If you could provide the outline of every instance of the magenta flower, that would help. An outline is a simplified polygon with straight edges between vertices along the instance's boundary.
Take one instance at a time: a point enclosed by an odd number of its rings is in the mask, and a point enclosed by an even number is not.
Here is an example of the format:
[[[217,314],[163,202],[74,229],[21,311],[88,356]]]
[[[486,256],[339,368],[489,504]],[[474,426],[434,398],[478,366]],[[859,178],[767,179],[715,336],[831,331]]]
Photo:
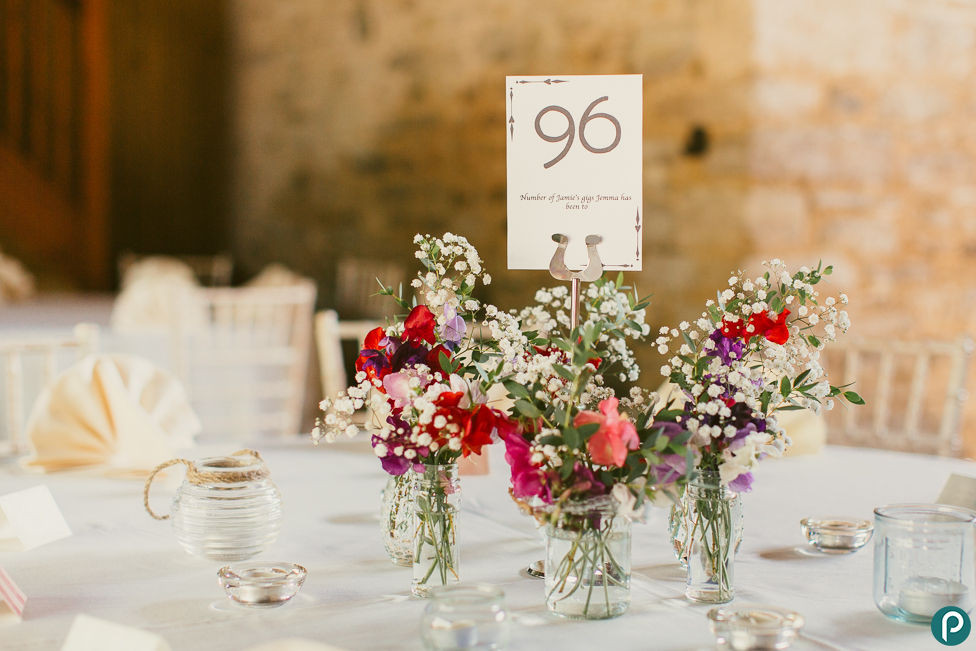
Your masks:
[[[541,469],[531,463],[531,454],[529,444],[518,432],[514,431],[507,434],[504,438],[506,449],[505,457],[511,469],[512,492],[515,498],[520,499],[538,498],[548,504],[552,504],[552,497],[545,474]]]

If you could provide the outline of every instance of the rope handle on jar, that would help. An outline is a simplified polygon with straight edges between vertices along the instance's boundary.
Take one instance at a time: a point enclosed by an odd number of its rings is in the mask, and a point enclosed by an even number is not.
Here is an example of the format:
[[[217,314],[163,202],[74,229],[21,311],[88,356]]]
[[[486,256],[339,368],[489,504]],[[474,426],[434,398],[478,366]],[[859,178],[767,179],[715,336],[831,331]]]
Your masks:
[[[151,517],[157,520],[165,520],[170,518],[170,514],[160,515],[154,512],[149,504],[149,494],[151,485],[158,473],[172,465],[183,464],[186,468],[186,480],[194,484],[201,484],[209,482],[231,483],[261,479],[268,476],[268,470],[263,467],[245,472],[228,472],[216,473],[199,471],[193,462],[183,458],[175,458],[162,463],[155,467],[147,478],[143,491],[144,507]],[[250,449],[243,449],[233,453],[232,457],[248,455],[263,462],[262,458],[258,452]]]

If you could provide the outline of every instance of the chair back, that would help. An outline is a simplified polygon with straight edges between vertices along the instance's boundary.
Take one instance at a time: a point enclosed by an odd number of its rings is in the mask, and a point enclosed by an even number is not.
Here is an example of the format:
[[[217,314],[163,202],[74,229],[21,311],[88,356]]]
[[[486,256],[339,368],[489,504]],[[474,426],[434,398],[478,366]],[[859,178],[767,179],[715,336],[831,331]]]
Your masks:
[[[954,341],[895,341],[883,339],[842,340],[834,344],[824,363],[829,370],[832,383],[839,386],[857,380],[854,388],[868,403],[863,407],[842,405],[828,413],[828,443],[862,446],[949,456],[957,455],[960,450],[960,429],[963,403],[967,397],[966,384],[967,369],[973,350],[973,340],[964,337]]]
[[[311,338],[312,317],[316,293],[314,284],[307,279],[290,286],[193,289],[186,292],[175,329],[173,357],[177,371],[185,383],[191,400],[203,423],[203,433],[247,439],[266,434],[297,434],[301,429]]]
[[[224,253],[209,255],[193,255],[165,256],[176,259],[189,267],[201,285],[208,287],[225,287],[231,284],[233,272],[233,259],[230,254]],[[120,281],[126,277],[126,273],[132,265],[147,257],[130,252],[124,252],[118,256],[118,271]]]
[[[371,330],[382,325],[380,322],[366,320],[340,321],[336,311],[331,309],[318,312],[315,317],[315,329],[323,395],[327,398],[332,398],[349,385],[343,351],[343,341],[354,341],[360,348],[367,333]]]
[[[404,278],[403,268],[395,263],[362,258],[345,257],[338,260],[336,275],[336,308],[340,314],[361,319],[382,319],[389,309],[390,303],[388,298],[376,295],[381,289],[377,279],[396,291]],[[413,291],[409,286],[402,288],[405,295]]]
[[[3,434],[0,438],[0,456],[15,456],[26,452],[25,423],[30,406],[45,387],[51,384],[61,370],[98,349],[98,327],[90,324],[79,324],[74,329],[73,334],[66,336],[13,335],[0,337],[0,362],[3,366],[3,390],[0,396],[4,418],[0,424]]]

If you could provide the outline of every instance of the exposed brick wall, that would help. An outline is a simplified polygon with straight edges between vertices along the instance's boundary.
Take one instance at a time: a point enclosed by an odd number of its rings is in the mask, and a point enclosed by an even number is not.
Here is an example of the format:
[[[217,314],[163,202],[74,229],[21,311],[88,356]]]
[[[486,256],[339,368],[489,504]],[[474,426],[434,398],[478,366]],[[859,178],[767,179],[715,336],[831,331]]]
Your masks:
[[[411,264],[411,233],[455,230],[477,244],[496,280],[486,298],[504,305],[524,304],[540,284],[552,282],[544,272],[505,272],[505,194],[504,77],[508,74],[644,73],[645,271],[635,277],[641,292],[654,292],[653,324],[672,323],[692,315],[734,269],[774,255],[799,265],[821,257],[838,265],[837,281],[850,293],[856,334],[951,337],[976,330],[976,88],[976,13],[966,4],[941,0],[594,0],[584,2],[487,0],[476,3],[436,0],[232,0],[236,120],[235,253],[246,272],[279,259],[318,279],[324,303],[332,302],[336,259],[350,251]],[[709,145],[701,157],[685,154],[686,141],[695,126],[705,129]],[[657,383],[655,358],[648,353],[646,382]],[[976,440],[976,399],[966,425]]]

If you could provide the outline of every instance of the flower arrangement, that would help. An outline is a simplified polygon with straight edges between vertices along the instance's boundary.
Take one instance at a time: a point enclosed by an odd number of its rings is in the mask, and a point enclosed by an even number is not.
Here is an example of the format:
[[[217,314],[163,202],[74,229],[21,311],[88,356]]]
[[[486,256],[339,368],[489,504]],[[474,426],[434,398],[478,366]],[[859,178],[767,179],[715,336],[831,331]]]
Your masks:
[[[474,361],[482,359],[498,347],[492,340],[477,338],[471,325],[486,315],[499,313],[494,306],[485,305],[471,296],[478,283],[489,284],[492,278],[484,272],[478,252],[465,238],[448,233],[441,238],[418,234],[413,241],[419,246],[416,255],[423,267],[410,284],[424,302],[418,304],[382,284],[379,294],[391,297],[406,314],[393,315],[391,325],[369,331],[356,362],[356,384],[333,398],[324,399],[320,406],[324,413],[312,433],[314,440],[334,441],[341,436],[354,437],[360,430],[351,420],[356,411],[368,405],[372,415],[368,424],[373,449],[387,473],[398,476],[413,468],[419,471],[426,464],[445,464],[482,451],[504,414],[488,405],[487,385]]]
[[[355,411],[369,406],[371,444],[385,471],[396,477],[408,477],[414,487],[408,492],[414,499],[413,541],[414,593],[423,596],[431,579],[439,579],[442,584],[459,580],[456,538],[456,515],[459,490],[455,464],[458,458],[481,453],[484,447],[492,443],[496,430],[508,428],[507,415],[487,403],[492,374],[504,371],[500,350],[516,350],[522,334],[513,335],[506,319],[494,306],[484,305],[472,295],[479,282],[486,285],[491,281],[475,248],[463,237],[448,233],[441,238],[418,234],[414,240],[422,268],[411,283],[417,298],[408,298],[381,283],[380,295],[390,296],[401,310],[387,327],[378,327],[368,333],[356,362],[356,385],[320,404],[324,413],[313,431],[313,440],[335,441],[339,436],[355,436],[360,429],[351,421]],[[497,337],[478,338],[472,325],[482,320]],[[392,526],[398,518],[395,514],[389,518]]]
[[[673,396],[657,418],[674,421],[668,426],[686,432],[697,475],[681,504],[672,509],[671,528],[675,550],[689,571],[688,596],[696,601],[725,602],[732,598],[732,558],[741,533],[739,493],[752,489],[754,464],[767,457],[780,456],[790,443],[775,414],[787,410],[832,408],[835,399],[863,405],[859,394],[830,384],[820,363],[821,350],[851,326],[847,312],[839,307],[849,302],[845,295],[821,299],[816,286],[833,271],[831,266],[803,267],[791,274],[781,260],[773,259],[761,276],[750,279],[736,272],[715,300],[707,301],[705,310],[694,323],[682,322],[677,329],[662,328],[654,343],[660,353],[672,355],[660,371],[674,387]]]
[[[509,374],[501,379],[513,403],[512,426],[503,432],[511,477],[511,496],[547,526],[546,599],[551,611],[571,617],[602,618],[622,614],[629,603],[630,552],[629,523],[639,515],[648,496],[681,479],[686,451],[684,445],[690,434],[656,424],[648,414],[635,418],[626,408],[644,403],[639,390],[623,406],[605,379],[637,380],[639,371],[627,342],[640,340],[650,331],[643,321],[648,302],[627,291],[620,276],[614,281],[602,277],[584,292],[581,325],[570,331],[567,313],[570,301],[564,288],[539,291],[536,304],[518,312],[519,323],[530,345],[522,357],[512,362]]]
[[[756,462],[767,456],[779,456],[790,443],[776,419],[776,411],[832,409],[836,398],[858,405],[864,402],[856,392],[831,385],[820,362],[821,350],[851,326],[847,312],[839,307],[848,304],[847,296],[821,298],[815,286],[832,271],[832,266],[803,267],[791,274],[780,259],[763,264],[767,271],[753,279],[744,278],[740,271],[729,278],[729,287],[710,300],[695,323],[682,322],[677,329],[662,328],[654,343],[660,353],[672,355],[660,371],[678,390],[671,413],[675,422],[692,435],[688,443],[696,452],[698,470],[718,472],[722,483],[737,491],[749,491],[753,480],[751,470]]]

